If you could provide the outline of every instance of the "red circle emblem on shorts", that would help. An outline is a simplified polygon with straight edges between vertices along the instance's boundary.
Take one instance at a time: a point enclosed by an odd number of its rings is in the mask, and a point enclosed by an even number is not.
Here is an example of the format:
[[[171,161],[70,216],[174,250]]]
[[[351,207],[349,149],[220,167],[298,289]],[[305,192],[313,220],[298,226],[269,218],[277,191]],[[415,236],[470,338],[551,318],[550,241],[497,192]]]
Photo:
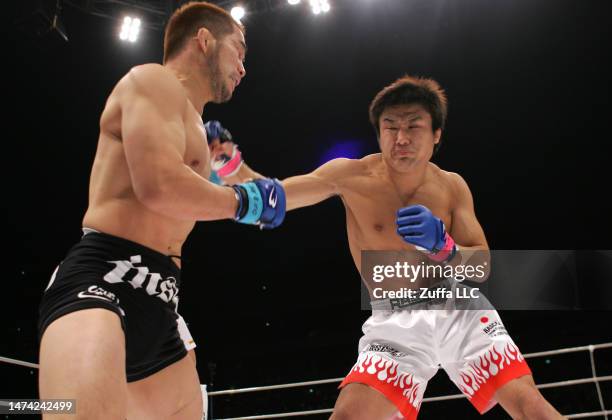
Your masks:
[[[479,320],[483,323],[487,323],[488,321],[488,317],[483,317]]]

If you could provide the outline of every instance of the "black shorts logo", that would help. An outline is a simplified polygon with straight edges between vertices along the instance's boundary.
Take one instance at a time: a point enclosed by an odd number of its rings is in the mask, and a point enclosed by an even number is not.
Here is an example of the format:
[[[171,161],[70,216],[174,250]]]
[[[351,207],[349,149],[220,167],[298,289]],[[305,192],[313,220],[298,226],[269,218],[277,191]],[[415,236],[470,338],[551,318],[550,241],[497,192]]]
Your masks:
[[[115,295],[115,294],[95,285],[91,285],[86,291],[79,292],[77,296],[80,298],[95,298],[108,301],[119,305],[119,299]]]
[[[130,260],[114,261],[107,261],[116,267],[104,276],[105,281],[112,284],[116,283],[127,282],[135,289],[143,287],[147,294],[157,297],[167,303],[172,302],[176,305],[178,304],[178,288],[176,278],[172,276],[166,277],[164,280],[159,273],[154,273],[150,272],[148,267],[144,266],[135,266],[135,264],[140,264],[142,260],[140,255],[130,256]],[[128,280],[125,275],[131,270],[136,270],[137,274]]]

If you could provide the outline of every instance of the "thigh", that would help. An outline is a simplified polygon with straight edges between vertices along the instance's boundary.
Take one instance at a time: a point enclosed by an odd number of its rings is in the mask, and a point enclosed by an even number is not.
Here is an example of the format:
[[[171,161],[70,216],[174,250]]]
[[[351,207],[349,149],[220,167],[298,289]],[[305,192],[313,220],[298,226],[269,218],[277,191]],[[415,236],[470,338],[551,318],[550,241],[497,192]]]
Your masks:
[[[200,383],[195,365],[193,349],[185,357],[148,377],[128,384],[128,418],[167,419],[186,419],[201,420],[203,407]]]
[[[520,401],[526,399],[531,394],[540,394],[536,387],[532,375],[526,375],[519,378],[517,378],[507,383],[501,387],[495,392],[494,397],[513,418],[519,418],[521,413]]]
[[[433,339],[432,316],[428,311],[407,311],[374,312],[371,318],[364,325],[364,334],[359,343],[360,354],[356,363],[342,382],[341,387],[358,384],[370,390],[368,394],[380,396],[390,403],[408,419],[416,418],[428,381],[438,370],[435,348],[436,343]],[[376,405],[374,418],[384,418],[388,414],[385,409]],[[351,408],[349,417],[335,416],[339,418],[362,418],[358,408],[355,412]],[[350,402],[351,407],[355,405],[359,406],[359,401]],[[341,411],[347,411],[344,403]]]
[[[383,394],[367,385],[359,383],[351,383],[343,387],[336,402],[331,419],[336,420],[352,419],[357,420],[361,419],[368,420],[390,419],[396,414],[398,410],[395,405],[388,400]]]
[[[71,419],[124,419],[126,414],[127,394],[127,386],[125,370],[125,339],[119,316],[110,310],[95,308],[72,312],[53,321],[46,329],[41,339],[39,380],[40,398],[76,399],[76,415],[67,415]],[[54,415],[53,420],[59,420],[63,417]]]
[[[526,375],[511,380],[496,391],[495,398],[510,416],[514,418],[537,418],[558,419],[562,417],[558,411],[545,399],[537,388],[531,375]]]
[[[450,378],[480,413],[486,412],[496,404],[495,393],[507,383],[515,379],[532,373],[519,349],[507,332],[496,310],[474,311],[467,311],[457,311],[447,319],[447,323],[440,331],[449,331],[453,328],[454,333],[444,344],[441,350],[443,354],[443,366]]]

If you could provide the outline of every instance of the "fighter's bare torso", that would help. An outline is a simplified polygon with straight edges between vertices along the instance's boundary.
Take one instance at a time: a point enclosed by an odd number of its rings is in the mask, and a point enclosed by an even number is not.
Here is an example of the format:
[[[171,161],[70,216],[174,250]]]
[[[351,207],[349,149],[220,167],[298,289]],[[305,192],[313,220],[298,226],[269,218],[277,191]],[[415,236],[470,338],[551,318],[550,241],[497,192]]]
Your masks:
[[[401,192],[388,175],[381,154],[373,154],[360,159],[349,161],[347,171],[350,175],[342,179],[339,191],[346,209],[347,229],[350,250],[357,268],[360,269],[361,261],[361,250],[414,250],[414,247],[403,241],[396,232],[396,213],[399,208],[418,203],[429,208],[434,214],[442,219],[449,232],[452,228],[456,175],[442,170],[432,163],[428,164],[423,181],[409,194]]]
[[[89,192],[89,205],[83,220],[83,226],[91,228],[136,242],[167,255],[180,255],[182,245],[196,222],[174,219],[152,211],[139,201],[135,194],[126,157],[124,151],[122,135],[122,105],[130,100],[133,72],[147,66],[156,66],[170,72],[161,66],[153,64],[148,64],[133,69],[117,84],[108,99],[100,119],[100,135],[91,174]],[[189,100],[177,78],[175,93],[184,96],[184,107],[182,111],[185,136],[185,144],[183,162],[198,174],[207,179],[210,174],[210,161],[205,132],[201,117]]]

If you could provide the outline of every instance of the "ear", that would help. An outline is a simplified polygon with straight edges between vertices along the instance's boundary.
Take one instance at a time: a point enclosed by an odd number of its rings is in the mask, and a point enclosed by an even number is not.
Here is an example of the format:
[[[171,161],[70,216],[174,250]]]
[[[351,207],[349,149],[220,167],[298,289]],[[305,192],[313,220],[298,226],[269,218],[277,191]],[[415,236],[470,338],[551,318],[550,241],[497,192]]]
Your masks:
[[[440,141],[442,132],[441,128],[439,128],[434,131],[434,144],[438,144]]]
[[[196,39],[199,46],[205,54],[212,50],[213,46],[216,41],[214,37],[210,31],[207,28],[203,27],[198,30],[196,35]]]

